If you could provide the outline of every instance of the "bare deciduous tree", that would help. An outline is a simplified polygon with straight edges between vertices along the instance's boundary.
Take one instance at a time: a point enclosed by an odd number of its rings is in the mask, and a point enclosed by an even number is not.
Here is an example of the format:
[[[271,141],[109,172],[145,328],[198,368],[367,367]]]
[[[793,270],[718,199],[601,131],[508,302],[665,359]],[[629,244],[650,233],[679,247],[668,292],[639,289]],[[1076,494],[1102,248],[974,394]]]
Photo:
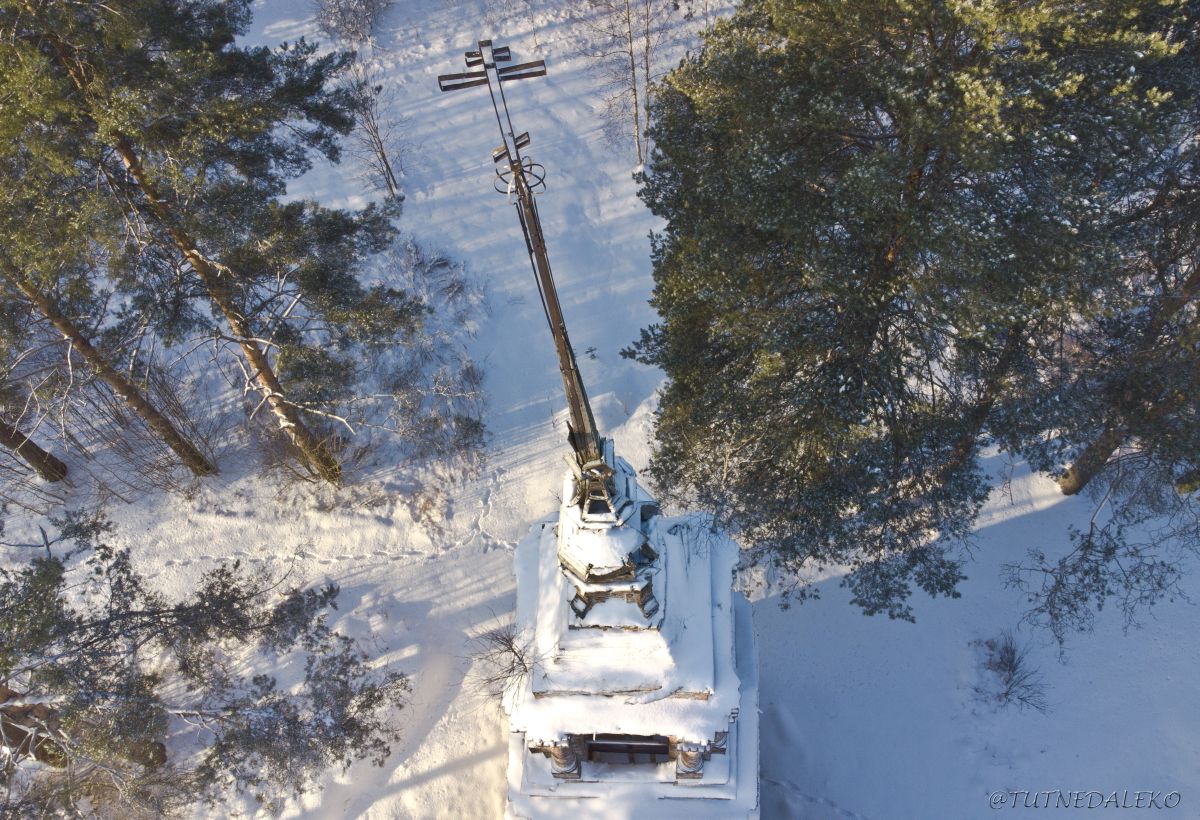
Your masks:
[[[371,259],[372,275],[405,295],[410,316],[398,344],[354,346],[362,354],[349,358],[328,357],[308,349],[286,347],[275,337],[264,339],[266,346],[280,350],[280,371],[293,384],[292,407],[311,418],[313,428],[329,439],[337,439],[348,466],[368,467],[368,454],[386,442],[388,471],[399,462],[442,472],[449,480],[474,474],[480,463],[485,432],[481,419],[483,402],[482,373],[464,345],[484,307],[484,295],[460,264],[401,238]],[[294,298],[295,281],[280,279],[278,291],[263,299],[267,311],[287,311],[297,327],[318,327],[320,319],[307,315]],[[224,367],[220,371],[234,388],[253,397],[246,372]],[[268,438],[264,454],[269,466],[286,468],[286,460]],[[234,345],[232,339],[211,337],[218,349]],[[261,403],[249,413],[254,421]],[[319,378],[307,378],[307,371],[316,372]],[[240,364],[236,357],[218,356]]]
[[[592,50],[589,54],[606,87],[601,105],[602,116],[610,128],[610,138],[623,142],[622,134],[632,134],[638,165],[644,164],[649,152],[646,142],[652,103],[653,84],[659,75],[657,67],[658,53],[666,38],[668,20],[677,5],[665,0],[587,0],[583,25],[593,38]]]
[[[350,137],[351,150],[364,168],[364,175],[373,187],[392,199],[402,199],[396,172],[404,170],[396,158],[399,154],[399,135],[403,121],[390,114],[391,96],[373,76],[369,66],[359,62],[352,67],[351,76],[356,86],[355,105],[353,110],[356,126]]]

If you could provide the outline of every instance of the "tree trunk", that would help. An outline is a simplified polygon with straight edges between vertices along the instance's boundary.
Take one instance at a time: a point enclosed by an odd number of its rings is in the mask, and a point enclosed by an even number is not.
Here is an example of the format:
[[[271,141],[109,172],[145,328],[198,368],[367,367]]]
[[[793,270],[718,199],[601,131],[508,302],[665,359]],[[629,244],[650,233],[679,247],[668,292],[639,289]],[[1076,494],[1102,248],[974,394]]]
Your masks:
[[[161,200],[147,178],[140,160],[129,139],[117,131],[115,147],[129,173],[141,189],[153,213],[167,231],[175,245],[196,271],[214,303],[225,317],[254,372],[253,378],[268,405],[308,466],[324,479],[339,484],[341,476],[340,466],[324,442],[317,438],[304,424],[296,408],[285,400],[282,389],[265,353],[253,339],[245,319],[236,309],[231,288],[221,277],[216,265],[201,254],[192,238],[180,227],[166,203]],[[76,59],[76,49],[54,33],[48,33],[48,40],[56,50],[63,66],[79,90],[86,91],[88,83],[84,63]],[[36,8],[26,1],[26,8],[36,16]]]
[[[254,339],[245,317],[237,310],[230,282],[224,277],[231,276],[231,272],[218,270],[218,266],[199,251],[194,240],[181,227],[168,206],[159,196],[147,177],[141,161],[128,138],[118,134],[116,149],[129,173],[141,189],[152,212],[167,231],[177,248],[187,259],[201,280],[213,302],[223,315],[252,369],[254,382],[283,429],[300,453],[305,464],[323,479],[338,484],[341,478],[340,465],[324,441],[315,436],[305,424],[297,408],[285,399],[283,390],[265,352]]]
[[[1112,454],[1124,441],[1128,433],[1127,427],[1110,425],[1106,426],[1100,435],[1089,444],[1075,461],[1057,481],[1062,493],[1069,496],[1079,493],[1105,465]]]
[[[643,17],[643,41],[642,45],[643,81],[643,101],[644,119],[642,127],[646,140],[644,150],[648,158],[650,149],[648,134],[650,126],[651,110],[651,86],[652,36],[652,25],[654,21],[655,5],[655,0],[641,0]]]
[[[1058,481],[1061,492],[1065,495],[1074,495],[1081,491],[1104,466],[1113,453],[1123,444],[1129,434],[1129,426],[1123,423],[1109,421],[1100,434],[1087,445],[1079,457],[1065,471]],[[1175,295],[1164,299],[1160,304],[1133,354],[1135,358],[1146,354],[1153,346],[1171,318],[1195,297],[1200,288],[1200,266],[1196,266]],[[1168,411],[1168,403],[1159,402],[1150,413],[1156,418]]]
[[[633,119],[633,129],[639,166],[644,163],[644,156],[641,129],[639,96],[637,85],[637,71],[636,48],[631,4],[634,0],[625,0],[624,11],[625,35],[630,71],[631,108]]]
[[[1175,481],[1175,485],[1176,491],[1181,494],[1189,494],[1195,492],[1200,491],[1200,468],[1195,468],[1187,471]]]
[[[71,346],[109,387],[144,420],[149,427],[176,453],[193,474],[200,476],[214,474],[218,470],[201,452],[198,448],[180,433],[169,420],[150,403],[134,385],[114,368],[69,319],[60,312],[55,302],[35,289],[7,257],[0,257],[0,273],[70,342]]]
[[[13,452],[25,461],[46,481],[55,482],[65,479],[68,472],[66,464],[36,444],[18,428],[0,419],[0,444]]]
[[[1024,337],[1025,324],[1021,322],[1007,328],[1005,342],[994,368],[989,374],[978,399],[966,416],[966,428],[956,443],[950,456],[939,471],[939,483],[943,482],[965,465],[973,452],[979,437],[997,400],[1003,391],[1006,379],[1015,362]]]

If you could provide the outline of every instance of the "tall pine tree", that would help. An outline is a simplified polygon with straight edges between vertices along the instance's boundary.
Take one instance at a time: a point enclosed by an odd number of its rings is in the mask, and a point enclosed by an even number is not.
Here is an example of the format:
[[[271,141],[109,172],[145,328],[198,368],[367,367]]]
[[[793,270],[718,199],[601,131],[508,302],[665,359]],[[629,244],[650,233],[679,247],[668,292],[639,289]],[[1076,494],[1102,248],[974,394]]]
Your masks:
[[[203,293],[244,360],[247,379],[293,444],[306,467],[325,480],[340,481],[340,466],[321,416],[281,376],[281,350],[320,356],[352,337],[378,342],[402,332],[420,316],[420,307],[393,289],[361,287],[355,275],[363,258],[391,238],[388,215],[371,209],[359,214],[328,211],[313,205],[280,203],[287,180],[306,171],[314,154],[336,161],[338,138],[351,128],[353,91],[333,84],[348,64],[348,54],[316,55],[314,46],[301,42],[276,49],[240,47],[235,41],[250,20],[249,2],[145,0],[123,4],[119,11],[101,2],[62,4],[7,0],[6,24],[24,44],[37,71],[56,82],[51,103],[66,113],[60,125],[97,157],[109,205],[117,204],[122,221],[114,220],[110,206],[89,229],[99,233],[133,233],[139,253],[118,258],[110,273],[135,300],[153,303],[142,279],[120,265],[140,261],[142,248],[155,247],[162,258],[179,260],[192,289]]]
[[[1149,11],[1137,2],[960,4],[753,0],[708,35],[703,50],[670,74],[657,97],[654,156],[642,196],[668,226],[654,241],[655,304],[663,322],[647,330],[633,352],[669,375],[658,417],[654,478],[668,493],[707,505],[750,543],[758,558],[796,573],[834,563],[852,567],[846,581],[863,610],[911,618],[907,599],[914,584],[929,593],[954,595],[963,571],[955,546],[967,536],[988,488],[976,454],[991,437],[1030,453],[1053,425],[1045,413],[1021,415],[1015,407],[1045,407],[1051,344],[1110,311],[1115,281],[1134,281],[1115,221],[1134,194],[1162,175],[1162,160],[1179,141],[1184,104],[1146,77],[1179,57],[1181,9],[1167,4]],[[1056,470],[1079,444],[1068,441],[1039,467]]]
[[[104,167],[101,151],[82,138],[78,111],[64,98],[69,88],[47,66],[35,43],[15,36],[0,49],[0,89],[4,96],[0,135],[0,291],[14,304],[25,304],[69,344],[71,356],[79,357],[179,458],[196,476],[214,473],[217,467],[148,397],[143,389],[115,366],[110,355],[95,344],[90,328],[103,324],[105,290],[102,278],[104,262],[124,233],[121,211],[101,194]],[[29,323],[9,324],[17,342]],[[5,27],[12,35],[19,29]]]

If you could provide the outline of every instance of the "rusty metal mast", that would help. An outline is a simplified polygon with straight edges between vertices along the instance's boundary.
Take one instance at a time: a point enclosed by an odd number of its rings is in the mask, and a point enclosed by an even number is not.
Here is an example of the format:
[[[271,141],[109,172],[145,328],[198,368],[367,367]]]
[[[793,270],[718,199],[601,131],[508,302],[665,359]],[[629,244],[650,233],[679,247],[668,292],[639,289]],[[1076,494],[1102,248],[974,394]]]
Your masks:
[[[541,60],[498,68],[496,64],[512,61],[508,47],[493,45],[491,40],[480,40],[476,51],[465,52],[466,66],[478,70],[438,76],[439,90],[452,91],[486,84],[504,144],[491,152],[497,175],[496,189],[502,193],[515,194],[515,203],[546,316],[552,333],[570,415],[569,440],[575,454],[581,476],[600,486],[584,492],[591,496],[596,489],[608,496],[604,483],[612,469],[604,460],[601,442],[567,331],[551,269],[537,208],[533,195],[534,189],[544,185],[544,168],[521,155],[521,149],[531,144],[528,132],[517,134],[513,128],[503,91],[505,82],[546,75],[545,62]]]

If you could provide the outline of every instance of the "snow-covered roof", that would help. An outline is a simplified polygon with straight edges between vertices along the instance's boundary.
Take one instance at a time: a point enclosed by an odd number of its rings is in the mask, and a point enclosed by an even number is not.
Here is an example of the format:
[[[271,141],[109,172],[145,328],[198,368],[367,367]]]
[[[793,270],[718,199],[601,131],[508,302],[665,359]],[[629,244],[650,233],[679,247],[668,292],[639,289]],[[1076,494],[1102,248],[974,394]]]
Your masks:
[[[581,780],[566,783],[554,777],[548,760],[527,750],[527,738],[519,729],[509,732],[509,804],[507,817],[570,820],[605,816],[652,817],[658,820],[728,820],[735,817],[758,817],[758,686],[750,603],[738,594],[732,601],[736,639],[736,672],[739,678],[741,708],[736,721],[729,723],[724,754],[715,753],[705,762],[703,779],[678,779],[673,761],[649,769],[587,762]],[[661,711],[655,716],[660,724],[670,722],[670,716]]]
[[[571,506],[565,508],[560,524],[562,535],[558,548],[561,558],[588,575],[602,577],[632,568],[633,562],[631,555],[641,547],[645,537],[631,522],[614,526],[590,526],[581,520],[578,507]]]
[[[518,580],[517,626],[533,639],[534,671],[526,685],[507,699],[512,730],[525,732],[530,742],[556,740],[570,733],[617,733],[671,736],[683,741],[704,743],[726,729],[739,707],[739,680],[733,658],[732,573],[737,554],[736,545],[726,539],[710,538],[706,529],[688,519],[666,519],[658,515],[645,524],[646,533],[633,529],[638,539],[648,538],[659,564],[657,578],[666,578],[655,592],[662,607],[651,628],[589,628],[572,614],[569,603],[576,593],[575,577],[566,573],[558,557],[562,546],[551,521],[544,524],[518,545],[514,562]]]

